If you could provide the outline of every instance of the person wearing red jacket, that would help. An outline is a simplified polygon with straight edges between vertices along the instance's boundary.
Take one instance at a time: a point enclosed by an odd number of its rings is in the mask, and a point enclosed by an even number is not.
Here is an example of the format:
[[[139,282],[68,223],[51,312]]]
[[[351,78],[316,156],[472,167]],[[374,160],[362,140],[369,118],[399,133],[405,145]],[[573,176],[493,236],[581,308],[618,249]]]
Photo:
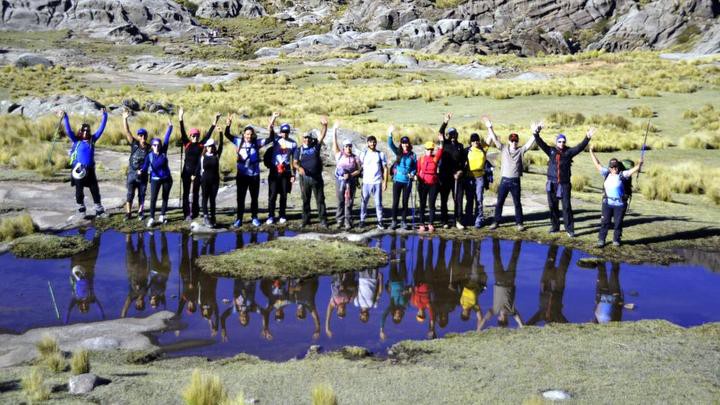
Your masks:
[[[439,145],[435,153],[435,146],[431,140],[424,144],[425,150],[425,155],[418,159],[417,167],[418,187],[418,191],[420,198],[420,220],[419,231],[423,232],[427,231],[434,232],[434,222],[436,201],[439,189],[439,180],[438,169],[443,150],[442,145],[443,140],[441,135],[439,135]],[[425,212],[425,208],[429,201],[429,215],[426,222]]]

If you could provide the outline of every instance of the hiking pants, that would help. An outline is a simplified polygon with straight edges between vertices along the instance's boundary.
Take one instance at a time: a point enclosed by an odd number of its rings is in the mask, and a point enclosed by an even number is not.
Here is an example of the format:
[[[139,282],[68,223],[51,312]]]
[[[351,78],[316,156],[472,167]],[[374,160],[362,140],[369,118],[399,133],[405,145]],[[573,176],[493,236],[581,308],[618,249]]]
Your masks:
[[[466,201],[465,214],[467,216],[472,215],[471,220],[474,220],[475,226],[481,226],[484,219],[483,207],[484,191],[483,177],[473,178],[475,177],[469,177],[464,180]]]
[[[435,215],[436,202],[438,191],[438,184],[427,184],[419,180],[418,185],[418,192],[420,200],[419,211],[420,209],[420,224],[433,224]],[[429,201],[429,222],[426,222],[425,213],[425,208]]]
[[[151,188],[150,207],[150,217],[154,218],[156,207],[157,199],[161,188],[162,190],[162,197],[161,216],[166,214],[170,191],[173,183],[173,181],[171,177],[161,179],[151,179],[150,184]]]
[[[499,186],[497,200],[494,217],[495,223],[499,224],[501,219],[503,207],[508,194],[509,192],[511,195],[513,200],[515,212],[515,223],[519,225],[523,224],[523,215],[520,197],[521,191],[521,185],[519,177],[514,178],[502,177],[501,182]]]
[[[546,186],[548,204],[550,211],[550,217],[553,231],[558,231],[560,226],[560,218],[559,201],[562,200],[563,216],[563,220],[566,232],[573,232],[574,226],[573,228],[574,222],[571,203],[571,184],[569,183],[559,185],[549,181]],[[560,196],[558,196],[558,187],[560,187]]]
[[[367,216],[367,210],[370,197],[373,196],[374,200],[378,224],[382,223],[383,216],[382,197],[382,183],[375,184],[362,184],[361,197],[360,222],[364,222]]]
[[[141,212],[143,210],[147,187],[147,175],[138,175],[135,171],[130,170],[127,177],[127,191],[126,202],[131,206],[135,196],[135,190],[137,190],[138,200],[138,207]]]
[[[441,179],[439,187],[440,200],[441,222],[444,224],[448,223],[448,200],[451,194],[452,195],[454,204],[454,219],[457,223],[462,217],[462,200],[463,188],[461,179],[455,180],[453,176],[446,179]]]
[[[618,206],[614,205],[610,205],[605,201],[603,201],[602,208],[602,212],[601,225],[599,233],[599,240],[605,242],[612,220],[614,230],[613,241],[618,243],[621,241],[623,220],[624,214],[626,210],[626,206],[625,204]]]
[[[245,176],[238,173],[236,180],[236,193],[237,219],[242,222],[245,208],[245,200],[248,190],[250,191],[251,207],[251,218],[254,219],[258,218],[258,203],[260,183],[260,176]]]
[[[312,193],[314,194],[318,212],[318,218],[321,223],[326,222],[326,211],[324,191],[324,182],[322,178],[316,179],[309,176],[300,176],[300,185],[302,201],[302,224],[310,224],[311,202]]]
[[[343,224],[347,227],[352,225],[352,210],[355,190],[357,186],[357,182],[356,179],[347,180],[341,179],[336,179],[336,194],[337,200],[336,221],[338,225]],[[345,193],[347,189],[348,193]]]
[[[216,213],[216,199],[219,188],[219,178],[211,178],[209,179],[205,179],[201,181],[202,191],[202,205],[203,215],[210,220],[211,224],[215,225]],[[210,209],[210,216],[208,216],[208,202]]]
[[[405,223],[408,212],[408,203],[412,189],[412,182],[405,183],[397,182],[393,182],[393,194],[392,211],[391,213],[393,222],[396,222],[397,216],[400,200],[402,194],[402,222]]]
[[[276,175],[268,178],[269,193],[268,216],[274,219],[275,215],[276,200],[279,198],[279,218],[285,218],[286,212],[287,196],[291,189],[290,175]]]
[[[192,174],[184,169],[181,176],[183,189],[182,190],[182,200],[183,216],[185,217],[190,216],[195,219],[199,214],[200,208],[199,203],[200,183],[200,179],[196,177],[194,181],[191,181]],[[192,192],[192,205],[190,205],[190,195]]]
[[[72,179],[72,183],[75,187],[75,192],[76,202],[80,211],[84,212],[85,208],[84,201],[85,196],[83,188],[88,187],[92,196],[93,201],[97,207],[101,204],[101,197],[94,166],[86,167],[86,176],[82,179],[78,180]]]

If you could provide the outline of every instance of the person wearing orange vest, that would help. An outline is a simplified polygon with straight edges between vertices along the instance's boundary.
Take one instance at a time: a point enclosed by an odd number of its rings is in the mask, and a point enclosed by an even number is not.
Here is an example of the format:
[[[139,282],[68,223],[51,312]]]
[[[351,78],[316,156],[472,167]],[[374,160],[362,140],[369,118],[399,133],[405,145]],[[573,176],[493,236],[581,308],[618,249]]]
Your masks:
[[[442,145],[443,139],[439,136],[440,143],[437,152],[433,153],[435,146],[431,140],[424,144],[426,154],[418,159],[417,167],[418,185],[418,191],[420,199],[420,220],[419,231],[423,232],[427,231],[434,232],[434,224],[435,208],[439,185],[438,169],[443,150]],[[425,220],[425,208],[429,201],[429,212],[428,221]]]

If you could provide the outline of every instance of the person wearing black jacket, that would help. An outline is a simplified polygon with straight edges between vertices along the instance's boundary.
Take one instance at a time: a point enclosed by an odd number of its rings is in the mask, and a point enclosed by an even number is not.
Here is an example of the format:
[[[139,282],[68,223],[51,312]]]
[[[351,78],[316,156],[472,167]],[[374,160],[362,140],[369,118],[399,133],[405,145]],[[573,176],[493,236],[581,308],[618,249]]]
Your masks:
[[[204,225],[214,227],[216,226],[216,199],[220,182],[220,160],[223,149],[223,138],[221,135],[218,148],[213,139],[209,139],[205,144],[205,151],[201,157],[201,159],[196,176],[200,178],[200,182],[202,187],[202,205],[204,220]],[[208,201],[210,206],[210,212],[208,215]]]
[[[147,174],[137,174],[142,167],[145,160],[145,156],[150,152],[150,145],[148,142],[148,131],[144,128],[137,129],[137,135],[133,135],[129,127],[128,120],[130,113],[127,109],[123,110],[124,131],[127,139],[131,146],[131,152],[129,157],[127,179],[127,195],[125,207],[125,220],[131,219],[132,206],[136,188],[138,196],[138,218],[141,222],[144,218],[144,203],[146,194],[148,179]]]
[[[452,113],[447,113],[441,126],[440,125],[439,133],[444,139],[442,144],[443,152],[439,167],[440,193],[440,201],[441,221],[443,224],[443,228],[449,228],[448,213],[448,198],[452,192],[455,210],[454,215],[455,225],[460,229],[464,228],[460,220],[462,217],[462,189],[458,179],[462,176],[465,159],[465,149],[463,145],[457,141],[458,135],[458,131],[454,128],[449,128],[446,135],[446,128],[453,115]]]
[[[214,121],[202,139],[200,139],[200,130],[197,128],[191,128],[188,134],[186,133],[184,123],[184,109],[180,108],[179,113],[182,147],[185,154],[181,176],[182,182],[182,199],[183,215],[187,221],[196,218],[199,214],[199,200],[200,182],[195,180],[201,157],[204,151],[204,144],[211,136],[217,124],[221,114],[216,112]],[[192,207],[190,204],[190,194],[192,191]]]
[[[559,208],[559,200],[562,200],[563,210],[563,220],[565,229],[569,237],[574,237],[573,218],[571,203],[571,167],[573,158],[583,150],[587,146],[595,132],[595,128],[590,128],[582,142],[574,147],[570,148],[566,146],[566,138],[564,134],[559,134],[556,138],[556,143],[555,147],[550,147],[540,136],[538,132],[533,133],[534,138],[541,150],[549,157],[547,175],[546,189],[551,221],[552,224],[549,232],[554,233],[559,231],[559,219],[560,215]]]

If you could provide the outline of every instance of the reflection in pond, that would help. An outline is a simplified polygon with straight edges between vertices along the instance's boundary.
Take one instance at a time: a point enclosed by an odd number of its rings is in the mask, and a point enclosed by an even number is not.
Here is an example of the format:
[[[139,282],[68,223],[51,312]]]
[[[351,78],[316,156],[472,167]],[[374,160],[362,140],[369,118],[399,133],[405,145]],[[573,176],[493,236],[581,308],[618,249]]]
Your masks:
[[[158,232],[125,235],[111,231],[86,235],[97,241],[93,249],[69,259],[39,261],[0,255],[0,275],[4,279],[0,292],[0,329],[19,331],[66,322],[91,322],[114,317],[143,317],[165,309],[173,311],[186,327],[178,332],[158,333],[155,337],[160,345],[179,348],[173,355],[229,356],[242,352],[277,361],[303,355],[313,343],[330,350],[354,344],[382,354],[387,347],[402,339],[422,339],[485,328],[572,322],[602,322],[661,318],[686,326],[720,320],[715,300],[720,292],[720,275],[696,266],[678,265],[662,268],[601,262],[596,269],[583,270],[574,263],[587,254],[567,248],[526,242],[485,239],[458,241],[410,236],[386,236],[370,240],[369,245],[383,248],[391,258],[384,268],[300,279],[282,278],[247,280],[209,276],[198,271],[194,263],[202,255],[222,253],[254,243],[261,243],[280,235],[259,233],[222,234],[206,239],[195,239],[187,235]],[[57,320],[48,288],[48,281],[53,288],[60,308],[62,322]],[[627,298],[635,308],[623,310]],[[620,287],[620,268],[624,277]]]

